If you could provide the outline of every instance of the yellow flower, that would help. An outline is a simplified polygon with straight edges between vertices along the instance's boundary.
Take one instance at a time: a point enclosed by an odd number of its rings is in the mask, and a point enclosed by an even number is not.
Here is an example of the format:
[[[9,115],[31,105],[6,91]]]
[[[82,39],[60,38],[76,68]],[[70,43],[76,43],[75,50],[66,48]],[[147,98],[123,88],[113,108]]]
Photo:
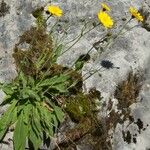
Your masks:
[[[105,11],[110,11],[110,9],[107,4],[103,3],[101,3],[101,4],[103,11],[107,10]]]
[[[136,18],[137,20],[142,22],[144,20],[143,16],[139,13],[137,9],[133,7],[130,7],[129,10],[133,18]]]
[[[48,10],[47,11],[51,14],[55,16],[60,17],[62,16],[63,12],[60,8],[60,7],[52,5],[50,5],[49,7],[48,5]]]
[[[104,27],[108,28],[112,28],[113,24],[113,20],[111,18],[106,12],[102,11],[101,10],[98,14],[98,18],[101,23],[102,23]]]

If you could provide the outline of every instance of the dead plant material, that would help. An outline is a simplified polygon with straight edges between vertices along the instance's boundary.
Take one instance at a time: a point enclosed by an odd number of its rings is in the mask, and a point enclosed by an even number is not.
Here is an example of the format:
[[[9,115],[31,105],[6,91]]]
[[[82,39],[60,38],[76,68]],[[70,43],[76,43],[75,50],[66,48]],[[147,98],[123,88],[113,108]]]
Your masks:
[[[48,49],[52,50],[52,40],[50,36],[46,33],[46,29],[42,28],[32,27],[30,29],[24,32],[22,36],[20,36],[20,40],[18,44],[17,45],[25,43],[27,43],[31,45],[32,49],[40,51],[43,49]]]
[[[72,129],[67,131],[65,135],[66,139],[61,144],[60,142],[59,146],[61,149],[62,150],[68,150],[70,147],[72,150],[76,150],[76,145],[80,145],[84,146],[88,148],[90,147],[91,150],[112,150],[110,141],[106,139],[108,139],[107,133],[105,132],[104,127],[102,124],[96,124],[89,118],[84,118],[76,127]]]
[[[134,123],[137,124],[139,130],[137,131],[140,133],[142,132],[140,131],[144,128],[143,121],[139,118],[138,117],[137,122]]]
[[[10,6],[7,5],[4,1],[5,0],[2,0],[0,4],[0,17],[4,17],[7,13],[9,13]]]
[[[91,130],[92,126],[92,122],[90,118],[85,118],[80,122],[81,123],[77,125],[75,129],[72,129],[67,132],[66,135],[67,138],[73,140],[71,141],[75,141],[79,139],[89,132]]]
[[[122,124],[125,122],[123,121],[129,120],[129,124],[130,124],[134,122],[134,118],[132,117],[130,113],[130,109],[129,107],[134,103],[136,103],[136,101],[139,95],[140,90],[141,90],[143,79],[141,74],[133,74],[133,72],[130,72],[127,77],[127,79],[121,82],[117,87],[115,91],[114,96],[118,101],[118,112],[115,111],[116,110],[112,110],[112,105],[111,100],[110,102],[108,110],[110,110],[112,111],[109,113],[109,117],[106,118],[106,126],[108,132],[111,129],[115,129],[118,123]],[[126,143],[131,143],[132,136],[129,131],[122,131],[124,141],[128,142]],[[120,110],[121,113],[119,113]]]
[[[136,100],[139,95],[140,89],[141,91],[142,83],[142,76],[139,74],[133,74],[133,72],[130,72],[128,75],[127,79],[120,83],[117,87],[114,94],[115,97],[118,101],[118,108],[119,110],[128,109],[130,105],[131,105],[136,102]]]
[[[132,139],[132,135],[131,135],[130,131],[124,132],[123,130],[122,133],[124,141],[125,141],[129,144],[130,144]]]
[[[41,28],[31,27],[31,29],[27,31],[24,32],[22,36],[20,36],[20,41],[16,45],[14,49],[13,58],[14,56],[15,62],[16,64],[19,69],[21,68],[26,75],[35,75],[37,71],[36,69],[36,65],[35,64],[40,60],[38,60],[41,56],[42,55],[47,54],[44,61],[43,67],[48,66],[50,66],[50,60],[51,54],[53,49],[52,40],[46,32],[44,28]],[[28,50],[23,51],[23,50],[19,48],[19,46],[26,43],[29,44],[29,48],[26,49]]]
[[[140,74],[133,74],[133,72],[130,72],[127,77],[127,79],[121,82],[117,87],[114,93],[114,97],[118,100],[118,110],[122,112],[122,113],[115,112],[114,110],[111,111],[108,118],[106,118],[107,130],[111,129],[112,128],[116,128],[116,126],[118,123],[122,123],[121,124],[128,119],[130,120],[130,123],[134,122],[131,115],[130,114],[130,109],[129,107],[134,103],[136,103],[136,101],[142,86],[142,80],[143,82],[142,75]],[[109,100],[108,110],[111,110],[112,106],[111,100],[110,102]],[[123,118],[121,120],[121,117],[123,114]]]

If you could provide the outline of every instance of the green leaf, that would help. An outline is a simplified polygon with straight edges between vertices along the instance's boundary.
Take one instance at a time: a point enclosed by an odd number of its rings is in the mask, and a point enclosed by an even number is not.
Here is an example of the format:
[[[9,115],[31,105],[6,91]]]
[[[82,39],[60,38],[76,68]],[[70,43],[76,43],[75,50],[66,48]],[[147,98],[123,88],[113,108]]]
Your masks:
[[[54,52],[53,59],[52,57],[53,62],[56,62],[61,53],[63,46],[61,43],[56,49]]]
[[[36,63],[36,68],[39,69],[45,62],[47,57],[47,53],[45,53],[41,55],[38,59]]]
[[[40,136],[37,136],[32,126],[31,128],[29,138],[31,141],[34,147],[34,150],[38,150],[38,149],[42,143],[42,139],[40,138],[38,137]]]
[[[27,79],[24,73],[21,71],[19,74],[19,78],[22,82],[24,89],[26,87],[27,83]]]
[[[34,107],[32,110],[34,111],[32,112],[34,116],[35,117],[30,119],[32,119],[30,125],[29,139],[30,139],[33,144],[35,150],[37,150],[41,144],[42,142],[42,136],[43,132],[42,131],[41,120],[40,115],[37,109]]]
[[[24,120],[23,118],[24,122],[24,123],[28,124],[29,123],[29,119],[31,115],[32,111],[31,113],[32,107],[32,105],[30,104],[28,104],[24,106],[23,111],[23,116]]]
[[[35,85],[35,81],[33,77],[29,76],[28,81],[28,85],[30,85],[32,87],[36,86]]]
[[[56,106],[55,105],[54,110],[58,120],[61,122],[64,120],[64,113],[60,107]]]
[[[55,133],[56,131],[58,126],[58,122],[56,116],[54,115],[52,115],[53,122],[55,129]]]
[[[28,92],[28,88],[23,88],[25,89],[20,90],[20,95],[22,98],[23,99],[29,99],[29,95],[30,96]]]
[[[27,89],[23,89],[23,91],[27,98],[30,97],[34,98],[38,101],[42,100],[41,99],[39,95],[33,90]]]
[[[42,118],[44,120],[48,123],[52,122],[51,121],[51,113],[48,109],[48,108],[45,107],[41,105],[41,106],[38,107],[39,110]]]
[[[15,121],[12,116],[16,113],[16,109],[14,112],[15,107],[17,103],[17,101],[13,101],[13,102],[6,111],[1,117],[0,122],[0,140],[2,140],[2,139],[10,125],[14,123]]]
[[[24,150],[25,148],[26,140],[28,133],[28,129],[29,129],[27,124],[25,124],[23,118],[23,114],[21,114],[16,124],[13,137],[14,146],[15,150]]]
[[[14,91],[13,91],[12,87],[8,85],[4,85],[2,88],[2,90],[3,90],[5,94],[9,95],[13,94]]]
[[[81,61],[77,61],[75,64],[75,70],[77,71],[82,69],[85,62]]]
[[[31,121],[32,125],[33,126],[31,126],[34,130],[36,134],[40,139],[41,137],[42,131],[42,127],[40,122],[41,120],[40,114],[37,109],[38,108],[33,108],[33,112],[34,118],[32,118],[32,123]]]
[[[54,135],[54,129],[53,131],[54,127],[53,125],[52,122],[49,122],[49,123],[44,120],[42,120],[43,131],[46,133],[47,133],[48,136],[51,137]]]
[[[53,136],[53,130],[52,117],[51,113],[47,108],[43,106],[39,106],[38,108],[41,115],[41,119],[43,127],[43,129],[47,134],[48,132],[49,136]]]
[[[11,124],[14,124],[17,120],[17,113],[18,111],[16,106],[11,114]]]
[[[55,76],[49,79],[44,80],[39,86],[51,86],[57,84],[66,82],[69,78],[69,76],[65,75],[61,75],[59,76]]]
[[[12,103],[14,95],[5,95],[3,102],[0,104],[0,106],[2,106]]]
[[[88,54],[89,52],[87,54],[83,54],[79,56],[79,57],[75,63],[75,70],[77,71],[82,69],[85,62],[86,63],[89,59],[90,61],[90,55]]]
[[[69,92],[68,91],[66,86],[64,83],[60,84],[59,84],[51,87],[57,90],[61,93]]]

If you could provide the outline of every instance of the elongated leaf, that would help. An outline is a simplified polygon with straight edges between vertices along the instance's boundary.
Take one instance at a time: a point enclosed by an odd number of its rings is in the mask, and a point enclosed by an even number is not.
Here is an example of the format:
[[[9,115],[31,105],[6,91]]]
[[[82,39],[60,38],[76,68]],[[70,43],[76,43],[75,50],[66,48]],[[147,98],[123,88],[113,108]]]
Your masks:
[[[53,123],[51,112],[45,107],[41,106],[37,108],[39,109],[41,115],[41,119],[43,127],[43,129],[47,134],[48,132],[49,136],[53,136],[53,125],[52,121]]]
[[[34,147],[34,150],[38,150],[38,149],[42,143],[42,139],[40,138],[38,137],[40,136],[37,136],[32,126],[31,128],[29,138],[31,141]]]
[[[15,114],[15,111],[14,110],[17,103],[17,101],[14,101],[9,107],[7,110],[4,114],[4,115],[1,116],[0,123],[0,139],[1,141],[3,137],[6,132],[6,131],[9,127],[9,126],[15,122],[15,119],[12,118],[14,112]]]
[[[8,95],[14,94],[12,93],[14,92],[11,86],[7,85],[6,84],[3,88],[2,86],[2,89],[4,92],[5,93]]]
[[[24,120],[23,118],[24,123],[28,124],[29,122],[29,118],[30,118],[32,111],[31,113],[32,105],[30,104],[28,104],[24,106],[23,111],[23,116]]]
[[[40,57],[39,57],[38,61],[37,59],[36,68],[39,69],[45,62],[47,57],[47,53],[45,53]]]
[[[26,89],[25,92],[28,96],[29,94],[29,97],[35,98],[38,102],[39,101],[42,99],[40,97],[34,90]]]
[[[40,113],[43,120],[45,120],[45,122],[50,123],[52,118],[51,117],[51,112],[48,110],[49,109],[43,106],[39,106],[38,108],[39,108]]]
[[[22,82],[24,89],[26,87],[27,83],[27,79],[23,72],[21,71],[19,74],[19,78]]]
[[[11,114],[11,124],[14,124],[17,120],[17,111],[18,113],[17,107],[15,107]]]
[[[60,107],[56,106],[55,105],[54,110],[58,120],[61,122],[64,120],[64,113],[61,109]]]
[[[69,92],[68,91],[66,86],[63,82],[62,84],[60,84],[52,86],[52,88],[56,89],[57,90],[61,93]]]
[[[56,49],[54,52],[53,59],[52,57],[53,62],[56,62],[58,57],[60,56],[63,46],[61,43]]]
[[[14,145],[15,150],[24,150],[25,148],[26,139],[28,134],[28,125],[24,123],[23,119],[23,115],[20,115],[19,119],[16,124],[13,137]]]
[[[66,82],[69,78],[69,76],[65,75],[61,75],[59,76],[55,76],[49,79],[44,80],[39,86],[50,86],[60,83]]]
[[[55,133],[56,131],[58,126],[58,122],[56,116],[54,115],[52,115],[53,122],[55,129]]]
[[[22,97],[22,99],[29,99],[30,94],[29,94],[27,90],[29,89],[25,88],[19,92],[22,94],[20,94]]]
[[[35,81],[33,77],[29,76],[28,81],[28,85],[32,86],[33,88],[35,84]]]
[[[33,111],[34,118],[32,118],[32,123],[31,121],[32,125],[31,127],[33,128],[33,129],[37,137],[42,138],[41,133],[42,135],[42,127],[40,122],[41,120],[40,114],[36,108],[34,108]]]
[[[5,95],[3,102],[0,104],[0,106],[3,106],[9,104],[13,101],[13,95]]]
[[[40,115],[37,109],[35,108],[31,109],[34,111],[32,112],[34,115],[34,119],[33,117],[30,125],[30,127],[29,138],[33,144],[35,150],[37,150],[40,146],[42,142],[42,133],[43,135],[42,129]]]

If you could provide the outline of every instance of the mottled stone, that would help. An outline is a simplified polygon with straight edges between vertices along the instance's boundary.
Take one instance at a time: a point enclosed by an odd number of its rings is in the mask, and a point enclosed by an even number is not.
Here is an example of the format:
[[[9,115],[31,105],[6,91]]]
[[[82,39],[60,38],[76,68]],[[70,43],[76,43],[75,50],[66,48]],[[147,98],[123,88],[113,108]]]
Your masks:
[[[150,78],[149,64],[150,60],[150,34],[149,30],[150,20],[148,15],[145,21],[145,25],[142,27],[141,25],[119,37],[115,43],[111,45],[108,49],[101,54],[94,49],[91,53],[91,59],[84,67],[82,71],[84,78],[88,75],[84,76],[85,74],[94,69],[100,69],[99,73],[97,73],[84,82],[86,88],[84,90],[86,93],[91,87],[95,87],[102,92],[103,97],[105,102],[113,93],[117,84],[124,79],[130,70],[142,70],[147,69],[146,73],[146,79],[143,91],[141,91],[141,96],[145,100],[134,107],[132,111],[135,118],[141,117],[146,123],[150,124],[150,113],[149,106],[150,108],[149,98],[150,89],[145,85],[149,84]],[[20,35],[31,27],[31,25],[35,25],[35,20],[32,15],[32,11],[39,7],[48,5],[49,0],[1,0],[0,4],[4,3],[3,11],[0,11],[0,82],[11,81],[16,75],[14,60],[12,58],[13,48],[18,41]],[[56,0],[52,4],[57,4],[61,6],[64,12],[64,16],[60,20],[60,25],[57,29],[57,33],[62,36],[61,30],[66,26],[71,25],[67,31],[67,36],[64,40],[64,43],[79,34],[85,20],[89,22],[88,29],[92,27],[92,23],[98,23],[97,14],[100,8],[100,3],[103,0],[60,0],[62,1]],[[106,28],[98,26],[94,29],[67,52],[59,58],[58,62],[67,66],[71,66],[76,59],[82,54],[84,54],[91,48],[93,43],[95,42],[106,33]],[[128,11],[129,6],[133,5],[140,9],[143,4],[143,12],[149,14],[150,11],[150,4],[149,0],[144,1],[138,0],[134,1],[130,0],[110,0],[112,1],[105,0],[112,9],[111,15],[117,23],[111,33],[118,33],[118,31],[125,22],[123,18],[130,18]],[[121,138],[122,134],[121,133],[122,128],[119,124],[114,134],[114,150],[124,150],[128,149],[131,150],[134,148],[137,150],[145,150],[145,148],[150,147],[148,139],[150,139],[150,129],[148,128],[145,133],[138,137],[137,144],[126,144]],[[112,62],[114,67],[118,67],[121,69],[114,68],[106,69],[101,66],[101,60],[108,60]],[[4,150],[8,149],[12,150],[12,142],[9,146],[2,144],[0,149]],[[134,21],[126,27],[125,31],[131,27],[138,24],[138,21]],[[4,95],[0,91],[0,103]],[[52,22],[50,26],[54,25],[55,19],[51,19]],[[0,113],[4,112],[5,108],[0,108]],[[83,145],[79,145],[77,149],[82,149]],[[67,44],[66,49],[70,46]],[[105,45],[106,43],[100,43]]]

